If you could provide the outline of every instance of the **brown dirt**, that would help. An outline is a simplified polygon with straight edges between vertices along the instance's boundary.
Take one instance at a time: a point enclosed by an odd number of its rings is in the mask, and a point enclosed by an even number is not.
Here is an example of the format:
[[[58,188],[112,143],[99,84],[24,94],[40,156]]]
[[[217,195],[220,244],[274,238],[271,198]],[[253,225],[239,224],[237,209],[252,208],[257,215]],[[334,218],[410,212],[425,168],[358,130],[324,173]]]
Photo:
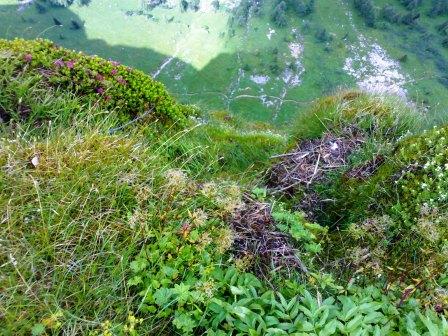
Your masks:
[[[355,151],[362,147],[366,134],[352,126],[342,130],[339,135],[329,132],[323,134],[321,138],[301,141],[295,149],[288,153],[274,157],[280,160],[271,169],[268,174],[268,187],[275,193],[282,193],[288,196],[300,195],[296,209],[305,213],[310,220],[318,221],[321,216],[327,213],[326,209],[334,203],[335,199],[324,199],[314,188],[316,184],[329,182],[331,173],[340,172],[348,168],[348,158]],[[352,170],[347,177],[366,178],[374,172],[382,162],[379,156],[375,161]]]
[[[275,222],[271,214],[271,210],[269,204],[257,202],[247,197],[245,205],[234,216],[231,222],[231,227],[235,235],[234,240],[233,249],[235,257],[239,258],[250,257],[255,261],[252,266],[255,272],[259,274],[268,274],[272,269],[289,271],[293,269],[307,272],[306,267],[299,258],[297,250],[293,248],[289,240],[289,236],[281,232],[276,231]]]

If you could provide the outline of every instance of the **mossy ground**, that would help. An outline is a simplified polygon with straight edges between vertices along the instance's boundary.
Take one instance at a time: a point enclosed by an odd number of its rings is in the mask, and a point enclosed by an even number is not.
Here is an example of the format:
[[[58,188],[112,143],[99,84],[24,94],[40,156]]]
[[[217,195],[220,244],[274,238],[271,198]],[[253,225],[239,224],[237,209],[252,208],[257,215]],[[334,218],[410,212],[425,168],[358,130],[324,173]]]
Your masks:
[[[332,270],[349,279],[353,277],[353,273],[369,277],[376,276],[389,283],[401,278],[417,278],[420,286],[425,286],[430,281],[435,287],[444,288],[447,260],[445,255],[447,238],[446,223],[446,192],[445,179],[447,158],[445,146],[447,135],[445,126],[435,127],[428,131],[421,131],[425,123],[424,116],[393,100],[350,92],[346,92],[336,96],[324,98],[316,103],[314,107],[300,117],[293,133],[294,142],[315,141],[316,146],[322,146],[321,139],[330,134],[343,136],[348,127],[363,135],[356,148],[345,157],[345,164],[327,168],[322,177],[308,184],[303,183],[287,196],[288,202],[300,209],[301,200],[310,194],[314,196],[315,217],[319,223],[332,227],[325,252]],[[299,167],[303,162],[298,159],[295,164]],[[321,168],[317,161],[312,167]],[[307,205],[307,209],[313,213],[313,208]],[[294,147],[289,154],[294,155]],[[284,159],[285,166],[290,164]]]

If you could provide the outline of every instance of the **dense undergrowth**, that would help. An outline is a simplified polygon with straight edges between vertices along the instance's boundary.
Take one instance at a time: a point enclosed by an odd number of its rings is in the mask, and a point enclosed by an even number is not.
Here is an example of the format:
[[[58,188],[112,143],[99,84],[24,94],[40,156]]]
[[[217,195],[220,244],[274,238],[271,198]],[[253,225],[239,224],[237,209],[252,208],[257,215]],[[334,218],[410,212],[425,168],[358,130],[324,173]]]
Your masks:
[[[68,84],[66,76],[86,74],[94,62],[108,67],[110,62],[83,56],[75,73],[70,69],[48,75],[38,57],[74,54],[49,44],[49,51],[29,49],[46,42],[1,42],[0,110],[2,119],[0,142],[0,230],[0,331],[6,335],[189,335],[447,335],[447,249],[446,213],[447,127],[420,132],[418,115],[395,101],[358,93],[345,93],[319,101],[298,122],[290,137],[258,125],[247,124],[225,113],[217,113],[204,120],[188,120],[182,111],[194,110],[177,104],[163,91],[146,91],[148,87],[129,86],[127,95],[136,97],[137,111],[119,100],[105,106],[91,90],[91,76],[79,77],[76,85]],[[290,156],[297,158],[293,186],[273,183],[272,171],[284,164],[291,168]],[[126,123],[146,110],[139,104],[156,104],[157,119],[146,117]],[[144,83],[161,90],[160,85],[145,76]],[[310,194],[312,201],[302,202]]]
[[[158,118],[166,122],[185,124],[189,116],[194,114],[195,110],[191,107],[178,104],[173,99],[166,91],[163,85],[142,72],[122,65],[114,61],[107,61],[96,56],[89,56],[62,48],[47,40],[35,40],[31,41],[19,40],[0,40],[0,56],[3,62],[10,63],[9,67],[1,69],[9,71],[1,73],[3,81],[20,77],[20,81],[13,81],[12,85],[20,85],[22,90],[26,90],[26,85],[32,85],[37,81],[45,87],[58,87],[63,86],[67,91],[75,93],[84,100],[93,102],[102,108],[115,110],[124,121],[145,113],[156,119]],[[20,111],[14,111],[17,104],[16,97],[9,97],[9,101],[1,102],[4,106],[23,116],[29,113],[25,102],[20,102]],[[1,118],[8,120],[11,116],[4,114]]]

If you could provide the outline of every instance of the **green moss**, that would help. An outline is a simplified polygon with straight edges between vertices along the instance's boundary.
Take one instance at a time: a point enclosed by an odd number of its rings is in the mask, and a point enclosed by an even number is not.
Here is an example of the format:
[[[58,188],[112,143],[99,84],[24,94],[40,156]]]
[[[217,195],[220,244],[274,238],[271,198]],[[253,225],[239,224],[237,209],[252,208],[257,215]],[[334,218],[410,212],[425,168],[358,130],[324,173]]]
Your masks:
[[[347,254],[347,249],[366,249],[371,252],[382,250],[376,260],[382,272],[392,278],[399,276],[408,277],[427,277],[435,280],[443,275],[448,261],[446,254],[448,235],[447,225],[448,155],[448,126],[435,128],[397,142],[394,151],[390,152],[387,159],[369,179],[346,179],[342,178],[331,184],[320,194],[332,198],[336,201],[326,209],[325,218],[331,222],[337,221],[339,226],[344,228],[342,232],[343,250],[334,254]],[[389,219],[387,226],[382,226],[383,233],[371,232],[371,239],[368,239],[369,233],[362,228],[375,217],[387,215]],[[354,228],[361,231],[354,240],[352,234]],[[342,247],[332,242],[332,251],[338,250]]]
[[[392,172],[394,164],[390,159],[398,140],[410,131],[416,132],[420,126],[421,116],[398,99],[376,96],[355,91],[346,91],[333,96],[323,98],[319,100],[305,113],[298,120],[292,131],[291,147],[295,147],[300,142],[329,136],[336,139],[340,137],[346,141],[346,146],[350,146],[351,141],[357,143],[347,157],[343,158],[347,163],[338,169],[330,169],[326,172],[323,181],[314,183],[311,187],[318,194],[320,199],[334,200],[324,204],[324,211],[320,213],[319,220],[327,225],[341,227],[368,214],[377,192],[386,187],[380,183],[387,180]],[[351,177],[351,173],[357,169],[364,170],[373,169],[368,173],[368,177]],[[380,167],[375,166],[374,160],[384,160]],[[376,209],[380,206],[375,204]]]
[[[337,114],[340,101],[340,97],[336,96],[331,96],[323,98],[316,101],[311,108],[304,112],[299,116],[294,124],[292,131],[292,137],[295,142],[306,139],[312,139],[320,137],[327,129],[327,124],[332,123]]]
[[[320,100],[303,118],[296,130],[295,137],[300,141],[314,139],[330,134],[347,138],[346,128],[355,129],[362,138],[361,144],[347,157],[345,166],[325,172],[325,178],[312,184],[306,189],[298,190],[294,197],[296,201],[311,191],[317,194],[315,215],[318,222],[333,228],[328,248],[330,259],[350,260],[353,265],[352,256],[361,251],[376,257],[358,265],[364,274],[374,264],[379,266],[378,274],[384,274],[393,279],[399,277],[427,277],[436,278],[444,273],[444,266],[448,261],[445,254],[448,232],[446,228],[448,189],[448,127],[437,127],[429,131],[419,132],[419,124],[424,124],[422,118],[409,108],[387,99],[354,92],[349,92]],[[377,223],[382,232],[372,230],[372,223]],[[385,222],[377,218],[388,218]],[[305,125],[310,125],[310,129],[306,129]],[[358,261],[364,258],[360,255]]]
[[[426,209],[438,208],[444,204],[448,196],[446,192],[448,186],[446,182],[447,178],[446,173],[447,169],[448,155],[446,148],[448,144],[448,127],[438,127],[418,135],[407,137],[401,141],[396,142],[385,163],[367,180],[346,179],[340,181],[341,188],[348,188],[345,194],[352,204],[359,208],[359,201],[367,200],[367,204],[372,204],[375,211],[387,211],[392,206],[392,210],[402,213],[404,222],[414,223]],[[351,206],[347,206],[348,213],[356,213]]]

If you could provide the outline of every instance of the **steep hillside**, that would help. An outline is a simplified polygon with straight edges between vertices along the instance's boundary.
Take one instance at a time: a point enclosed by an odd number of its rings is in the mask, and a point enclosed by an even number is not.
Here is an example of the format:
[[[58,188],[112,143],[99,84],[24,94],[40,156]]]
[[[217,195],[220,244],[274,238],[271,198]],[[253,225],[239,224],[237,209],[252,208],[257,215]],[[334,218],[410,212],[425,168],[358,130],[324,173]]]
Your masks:
[[[349,91],[321,99],[298,118],[291,134],[273,132],[262,124],[248,123],[226,112],[216,112],[203,118],[195,108],[178,104],[158,83],[143,73],[100,58],[74,53],[46,41],[0,40],[0,108],[2,121],[0,128],[0,247],[0,334],[5,335],[373,335],[445,335],[448,331],[446,189],[448,157],[446,125],[422,132],[422,115],[398,99]]]
[[[358,0],[316,1],[312,0],[218,1],[151,1],[145,4],[139,0],[63,2],[36,0],[27,5],[19,6],[15,0],[1,0],[0,5],[0,37],[46,37],[69,48],[118,60],[124,64],[138,68],[158,79],[182,102],[198,104],[205,111],[228,110],[247,119],[283,125],[308,108],[308,103],[324,94],[330,94],[342,88],[358,87],[369,92],[397,94],[427,111],[433,122],[443,122],[448,102],[446,97],[448,56],[445,27],[448,16],[444,8],[445,1],[426,0],[409,2],[397,0]]]

